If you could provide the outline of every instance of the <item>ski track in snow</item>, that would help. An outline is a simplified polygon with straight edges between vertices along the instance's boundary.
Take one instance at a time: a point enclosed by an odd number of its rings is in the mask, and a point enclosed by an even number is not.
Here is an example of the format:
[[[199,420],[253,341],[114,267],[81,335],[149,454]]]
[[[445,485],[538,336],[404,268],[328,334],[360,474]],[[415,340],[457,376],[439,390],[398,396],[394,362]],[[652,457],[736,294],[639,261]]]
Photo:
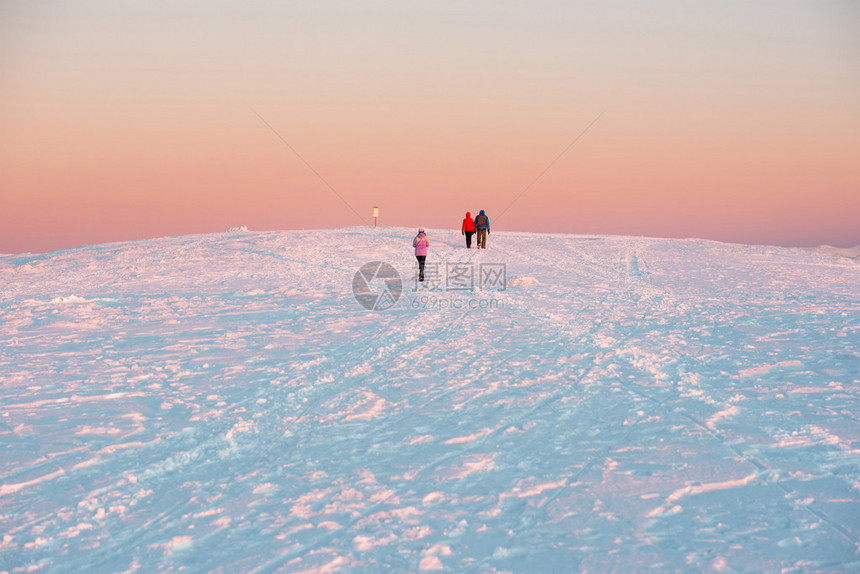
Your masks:
[[[236,232],[84,247],[45,254],[0,256],[0,572],[73,571],[359,572],[445,570],[470,572],[651,571],[843,572],[860,570],[860,269],[854,261],[808,250],[644,238],[492,233],[486,251],[466,250],[455,232],[431,230],[431,262],[505,263],[507,288],[428,294],[415,291],[410,229],[349,228],[323,231]],[[375,260],[391,263],[403,277],[403,295],[392,309],[368,312],[352,297],[352,277],[363,263]],[[469,307],[475,299],[494,305]]]

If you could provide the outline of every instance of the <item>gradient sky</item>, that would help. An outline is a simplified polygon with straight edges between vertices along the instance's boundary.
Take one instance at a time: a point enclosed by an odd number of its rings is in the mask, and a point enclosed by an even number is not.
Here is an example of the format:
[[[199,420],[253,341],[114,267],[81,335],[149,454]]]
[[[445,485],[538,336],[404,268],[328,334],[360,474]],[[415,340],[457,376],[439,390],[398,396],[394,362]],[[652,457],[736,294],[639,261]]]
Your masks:
[[[371,207],[380,205],[380,225],[458,228],[465,211],[487,210],[495,230],[688,237],[792,246],[860,244],[860,8],[857,0],[581,1],[510,2],[400,1],[77,1],[1,0],[0,9],[0,253],[36,252],[93,243],[217,231],[244,224],[253,230],[342,227],[371,222]],[[599,119],[532,187],[528,187],[598,115]],[[353,212],[283,142],[295,149],[359,215]]]

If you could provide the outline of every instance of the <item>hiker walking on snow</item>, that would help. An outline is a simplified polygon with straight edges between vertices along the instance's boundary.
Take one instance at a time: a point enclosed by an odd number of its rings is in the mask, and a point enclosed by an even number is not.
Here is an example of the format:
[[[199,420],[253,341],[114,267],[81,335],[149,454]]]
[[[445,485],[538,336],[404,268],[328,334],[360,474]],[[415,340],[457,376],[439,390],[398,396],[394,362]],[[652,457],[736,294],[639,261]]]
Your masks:
[[[424,281],[424,271],[427,252],[430,243],[429,239],[425,233],[423,228],[419,228],[417,236],[414,239],[412,244],[415,249],[415,254],[419,267],[419,281]]]
[[[486,240],[487,236],[490,232],[490,227],[489,220],[483,209],[475,218],[474,223],[477,233],[477,248],[486,249]]]
[[[462,223],[461,234],[465,235],[466,241],[466,247],[471,249],[471,242],[472,236],[475,231],[475,225],[470,212],[467,212],[464,219]]]

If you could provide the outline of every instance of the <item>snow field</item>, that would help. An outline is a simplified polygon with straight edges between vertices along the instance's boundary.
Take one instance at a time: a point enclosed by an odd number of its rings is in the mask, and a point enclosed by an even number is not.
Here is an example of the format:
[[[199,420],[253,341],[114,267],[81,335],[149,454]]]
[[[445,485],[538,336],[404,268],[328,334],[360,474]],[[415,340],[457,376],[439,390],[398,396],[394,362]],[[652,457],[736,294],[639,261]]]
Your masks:
[[[44,254],[0,257],[0,571],[388,571],[447,570],[471,572],[658,571],[844,572],[860,568],[860,267],[851,260],[811,251],[681,240],[493,232],[484,251],[466,250],[458,233],[432,230],[429,262],[506,265],[505,289],[416,292],[411,241],[414,230],[392,228],[254,233],[238,229],[229,233],[95,246]],[[366,311],[351,294],[353,276],[363,263],[376,260],[393,264],[403,279],[403,295],[391,310]]]

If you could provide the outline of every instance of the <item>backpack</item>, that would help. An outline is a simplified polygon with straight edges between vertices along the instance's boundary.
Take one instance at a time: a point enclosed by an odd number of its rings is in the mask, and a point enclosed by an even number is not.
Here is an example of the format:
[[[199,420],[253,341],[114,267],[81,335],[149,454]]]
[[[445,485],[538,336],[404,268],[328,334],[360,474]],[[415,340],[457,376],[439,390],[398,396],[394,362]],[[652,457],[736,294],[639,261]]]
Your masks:
[[[475,222],[476,227],[486,227],[487,225],[487,218],[485,214],[481,213],[476,217]]]

